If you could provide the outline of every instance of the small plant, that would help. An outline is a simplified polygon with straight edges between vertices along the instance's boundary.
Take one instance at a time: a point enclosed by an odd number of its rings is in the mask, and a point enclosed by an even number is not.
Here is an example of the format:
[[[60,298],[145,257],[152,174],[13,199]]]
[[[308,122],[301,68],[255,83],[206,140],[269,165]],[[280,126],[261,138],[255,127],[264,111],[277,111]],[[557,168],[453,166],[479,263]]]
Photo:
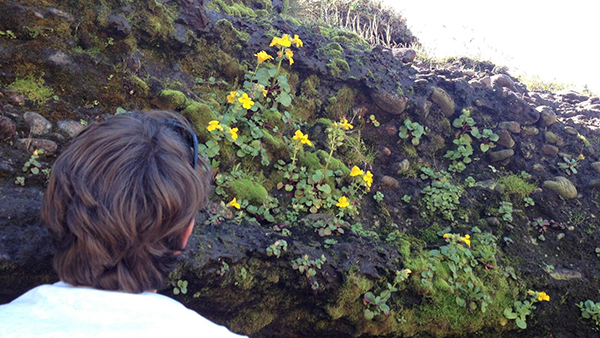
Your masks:
[[[531,314],[534,309],[536,309],[535,303],[543,301],[550,301],[550,297],[544,292],[540,292],[529,290],[526,292],[531,296],[530,300],[520,301],[514,301],[514,308],[505,308],[504,314],[507,319],[514,319],[518,327],[522,329],[527,329],[526,317]]]
[[[581,311],[581,316],[585,319],[589,319],[593,320],[595,326],[594,330],[596,331],[600,330],[600,302],[595,303],[591,300],[586,300],[585,302],[581,302],[577,305]]]
[[[266,252],[267,256],[274,256],[278,258],[281,256],[282,252],[283,252],[287,251],[287,247],[288,247],[287,241],[283,240],[277,240],[277,241],[266,249]]]
[[[576,174],[577,174],[577,169],[576,169],[579,165],[579,160],[575,158],[571,159],[565,156],[563,159],[565,162],[558,163],[559,167],[562,169],[564,169],[567,174],[567,175]]]
[[[15,184],[17,184],[23,186],[25,185],[25,178],[20,176],[17,176],[15,180]]]
[[[37,161],[40,155],[44,153],[43,149],[39,149],[34,151],[29,160],[24,164],[23,169],[22,167],[23,172],[27,172],[29,170],[32,174],[36,175],[40,173],[41,164]]]
[[[342,228],[343,222],[342,220],[336,217],[331,218],[333,219],[327,221],[325,220],[319,220],[312,223],[312,227],[317,231],[320,237],[332,236],[332,234],[339,235],[344,234],[344,229]]]
[[[292,268],[299,271],[301,273],[305,274],[307,278],[312,277],[316,275],[316,270],[321,269],[322,265],[326,260],[325,256],[323,255],[318,259],[310,260],[307,254],[303,256],[292,261]]]
[[[399,128],[399,138],[406,139],[410,138],[412,144],[415,146],[419,145],[421,136],[426,135],[426,129],[417,122],[413,122],[409,119],[404,120],[404,125]]]
[[[371,114],[369,117],[370,120],[374,127],[378,127],[380,126],[380,122],[376,119],[375,115]]]
[[[500,215],[501,213],[503,221],[512,222],[513,218],[512,214],[513,210],[513,206],[511,202],[504,202],[505,201],[501,202],[501,205],[498,211]]]
[[[375,316],[380,314],[389,315],[390,307],[386,303],[390,298],[393,292],[399,291],[398,290],[397,286],[407,280],[411,272],[411,269],[405,269],[401,271],[396,271],[396,276],[394,280],[394,284],[387,283],[387,288],[383,291],[376,297],[372,292],[367,292],[363,297],[363,304],[368,307],[364,311],[364,317],[368,320],[372,320]]]
[[[401,200],[405,202],[406,203],[410,203],[412,198],[408,195],[406,194],[402,196]]]
[[[525,202],[525,207],[527,207],[534,206],[535,204],[534,200],[530,197],[524,197],[523,200],[524,204]]]
[[[384,198],[384,194],[382,192],[378,191],[373,195],[373,199],[379,203],[381,203],[382,202]]]
[[[186,280],[178,280],[175,285],[173,290],[173,294],[176,295],[180,294],[185,294],[187,293],[187,289],[188,283]]]
[[[422,189],[422,193],[425,195],[422,199],[426,208],[431,214],[440,211],[445,219],[453,221],[454,217],[453,212],[458,209],[460,198],[465,189],[460,185],[455,185],[452,181],[452,176],[445,171],[434,172],[431,168],[424,167],[420,169],[422,170],[421,178],[424,179],[430,178],[432,181],[430,185]]]
[[[598,248],[595,248],[595,252],[598,257],[600,257],[600,247],[596,247]]]
[[[477,129],[473,129],[471,134],[480,141],[480,150],[485,153],[490,149],[496,147],[496,144],[493,142],[497,142],[499,140],[499,136],[489,129],[485,129],[480,133]]]

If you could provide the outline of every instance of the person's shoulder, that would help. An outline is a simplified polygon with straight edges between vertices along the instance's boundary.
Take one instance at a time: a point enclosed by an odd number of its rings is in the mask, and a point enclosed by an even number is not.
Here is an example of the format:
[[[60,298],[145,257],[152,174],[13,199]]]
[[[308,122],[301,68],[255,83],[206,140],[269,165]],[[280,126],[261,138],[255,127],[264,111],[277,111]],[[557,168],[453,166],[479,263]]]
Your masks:
[[[173,299],[162,295],[154,295],[158,298],[165,302],[171,303],[170,311],[163,313],[163,319],[170,322],[169,326],[177,329],[174,330],[182,333],[197,332],[202,332],[204,336],[209,337],[232,338],[247,337],[233,333],[223,326],[217,324],[203,317],[196,312],[185,307],[184,305]]]

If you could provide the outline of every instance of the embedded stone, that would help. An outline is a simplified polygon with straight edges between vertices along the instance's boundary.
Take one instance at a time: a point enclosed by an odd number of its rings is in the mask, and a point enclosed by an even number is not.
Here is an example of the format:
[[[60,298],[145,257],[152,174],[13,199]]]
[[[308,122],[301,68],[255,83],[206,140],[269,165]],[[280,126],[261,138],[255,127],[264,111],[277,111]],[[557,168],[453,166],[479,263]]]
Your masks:
[[[503,121],[498,124],[498,128],[501,129],[507,130],[513,133],[517,134],[521,132],[521,126],[519,122],[515,121]]]
[[[579,134],[577,130],[574,128],[570,126],[566,126],[564,129],[564,131],[568,134],[573,135],[577,135]]]
[[[600,162],[595,162],[591,164],[592,168],[598,172],[599,174],[600,172]]]
[[[393,93],[383,91],[373,90],[370,94],[373,101],[379,108],[386,112],[390,114],[397,115],[401,114],[406,108],[408,101],[406,97]]]
[[[408,171],[410,167],[410,161],[407,159],[405,159],[399,163],[398,166],[397,170],[397,174],[400,175]]]
[[[401,186],[400,185],[398,180],[392,177],[388,176],[383,176],[380,181],[383,186],[387,186],[392,188],[397,189]]]
[[[547,127],[557,122],[557,118],[556,114],[552,108],[548,106],[539,106],[535,108],[540,114],[540,120],[539,120],[542,127]]]
[[[128,36],[131,32],[131,26],[125,17],[115,14],[112,14],[108,15],[108,25],[109,29],[113,30],[115,33],[124,37]]]
[[[491,162],[497,162],[502,161],[509,158],[513,156],[515,152],[514,151],[513,149],[503,149],[505,150],[496,151],[489,153],[489,157]]]
[[[411,48],[392,48],[392,54],[395,58],[400,59],[403,63],[407,63],[412,62],[415,60],[417,54],[415,50]]]
[[[560,147],[560,146],[564,145],[564,142],[561,137],[552,132],[548,131],[549,132],[545,132],[544,136],[547,143],[555,144]]]
[[[562,176],[556,176],[552,182],[552,180],[548,180],[543,183],[543,187],[551,190],[555,192],[561,196],[566,199],[571,199],[577,197],[577,190],[573,183],[566,178]]]
[[[451,117],[454,113],[455,107],[455,103],[451,96],[447,92],[441,88],[437,87],[433,87],[433,91],[432,93],[431,100],[438,105],[446,117]]]
[[[15,135],[16,129],[16,124],[9,118],[5,116],[1,116],[3,117],[0,117],[0,140],[5,140],[10,139]]]
[[[498,141],[496,143],[503,146],[507,148],[511,148],[515,145],[515,141],[512,138],[508,130],[500,130],[496,133],[499,137]]]
[[[535,127],[531,126],[527,126],[529,127],[524,127],[521,132],[521,135],[526,136],[534,136],[539,134],[539,129]]]
[[[553,157],[557,155],[559,151],[558,147],[546,144],[547,145],[542,146],[541,151],[542,154]]]
[[[600,189],[600,179],[593,179],[595,180],[590,180],[590,182],[588,184],[589,187],[593,188]]]
[[[558,280],[565,280],[582,279],[584,275],[580,272],[574,270],[562,269],[555,269],[550,275],[553,279]]]
[[[498,74],[491,77],[491,84],[493,88],[495,85],[499,85],[500,87],[507,88],[515,92],[517,91],[514,82],[511,77],[505,74]]]
[[[50,155],[55,153],[58,147],[56,142],[50,140],[44,139],[38,139],[22,138],[17,140],[19,144],[27,148],[28,151],[32,153],[36,150],[42,149],[45,154]]]
[[[26,112],[23,116],[25,121],[28,125],[30,129],[30,133],[35,136],[43,135],[49,133],[52,128],[52,124],[45,118],[41,115],[37,113],[33,112]]]
[[[57,122],[57,126],[59,130],[60,130],[66,134],[71,138],[76,136],[84,127],[81,123],[75,121],[69,120],[62,120]]]

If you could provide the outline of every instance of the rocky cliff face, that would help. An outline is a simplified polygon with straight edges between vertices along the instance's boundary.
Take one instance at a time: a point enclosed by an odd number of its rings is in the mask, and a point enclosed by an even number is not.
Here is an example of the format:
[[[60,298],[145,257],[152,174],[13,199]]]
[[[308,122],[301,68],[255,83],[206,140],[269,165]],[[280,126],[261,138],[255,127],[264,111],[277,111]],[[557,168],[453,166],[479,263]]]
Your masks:
[[[591,334],[592,323],[580,320],[579,302],[597,298],[600,167],[600,99],[573,92],[532,92],[502,69],[486,62],[458,58],[436,65],[418,59],[414,50],[367,46],[357,35],[317,25],[303,25],[285,16],[286,4],[275,1],[108,1],[98,4],[85,1],[31,1],[0,3],[0,278],[1,302],[7,302],[36,285],[56,280],[51,267],[52,250],[39,217],[41,194],[54,158],[85,125],[125,110],[161,108],[179,111],[192,121],[217,170],[212,208],[198,216],[198,228],[164,292],[213,320],[252,337],[342,337],[408,335],[463,336],[470,335],[582,337]],[[257,68],[255,54],[262,50],[277,54],[268,45],[283,34],[298,34],[305,46],[293,49],[293,65],[285,58],[277,80],[263,85],[256,69],[279,69],[265,64]],[[242,112],[239,120],[254,121],[253,138],[229,139],[206,130],[209,121]],[[233,91],[260,85],[268,94],[254,96],[258,109],[231,108],[226,99]],[[518,302],[527,300],[537,303],[522,332]],[[299,127],[315,145],[294,151],[294,132]],[[342,144],[332,144],[330,136],[346,118],[354,129],[341,131]],[[242,212],[224,205],[235,196],[242,201]],[[240,134],[250,135],[251,128],[239,122]],[[292,156],[300,165],[288,171]],[[339,198],[350,200],[348,209]]]

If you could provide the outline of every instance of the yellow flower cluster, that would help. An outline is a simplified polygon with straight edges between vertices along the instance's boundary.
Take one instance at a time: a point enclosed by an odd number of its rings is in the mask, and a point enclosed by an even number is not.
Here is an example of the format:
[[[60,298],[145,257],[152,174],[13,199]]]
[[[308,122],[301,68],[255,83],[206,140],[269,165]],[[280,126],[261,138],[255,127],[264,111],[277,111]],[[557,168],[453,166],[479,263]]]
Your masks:
[[[253,106],[255,102],[245,93],[237,100],[241,103],[242,103],[243,108],[248,109],[249,109]]]
[[[222,125],[220,125],[220,122],[216,120],[212,120],[207,127],[207,131],[212,131],[217,130],[222,131],[224,130]],[[237,140],[238,136],[238,130],[240,130],[236,127],[234,128],[230,128],[228,132],[226,133],[230,134],[233,141]]]
[[[215,120],[211,120],[213,121],[210,121],[208,126],[207,129],[209,131],[217,130],[223,131],[223,129],[219,122],[220,121]]]
[[[471,243],[470,236],[471,235],[467,234],[463,237],[460,237],[460,241],[465,243],[466,244],[470,247]]]
[[[338,203],[335,205],[341,208],[345,208],[349,206],[350,205],[345,196],[343,196],[338,199]]]
[[[294,35],[294,39],[290,39],[289,34],[284,34],[281,38],[277,37],[273,37],[270,47],[276,46],[280,48],[278,55],[279,57],[283,57],[284,53],[288,60],[291,66],[294,62],[293,57],[294,53],[289,47],[294,44],[298,47],[303,47],[303,42],[298,35]],[[260,56],[258,54],[256,55],[260,64],[261,58],[265,58],[269,55],[265,53]]]
[[[370,188],[373,182],[373,174],[369,171],[368,170],[365,174],[359,167],[355,166],[351,169],[350,175],[351,177],[362,176],[363,181],[365,182],[368,188]]]
[[[344,129],[346,130],[353,129],[353,125],[349,123],[347,119],[345,118],[343,118],[339,123],[339,125],[337,122],[335,123],[334,124],[335,127],[339,126]]]
[[[228,203],[228,206],[233,207],[237,209],[241,209],[241,205],[238,203],[236,198],[234,196],[233,200]]]
[[[300,130],[296,130],[295,134],[293,137],[294,140],[300,141],[301,144],[306,144],[312,147],[313,146],[312,142],[308,139],[308,134],[303,134]]]
[[[538,297],[538,301],[550,301],[550,299],[549,295],[542,291],[542,292],[539,293],[537,299]]]
[[[258,63],[261,63],[267,60],[272,60],[273,58],[272,56],[267,53],[264,50],[254,55],[257,57],[258,61]]]

